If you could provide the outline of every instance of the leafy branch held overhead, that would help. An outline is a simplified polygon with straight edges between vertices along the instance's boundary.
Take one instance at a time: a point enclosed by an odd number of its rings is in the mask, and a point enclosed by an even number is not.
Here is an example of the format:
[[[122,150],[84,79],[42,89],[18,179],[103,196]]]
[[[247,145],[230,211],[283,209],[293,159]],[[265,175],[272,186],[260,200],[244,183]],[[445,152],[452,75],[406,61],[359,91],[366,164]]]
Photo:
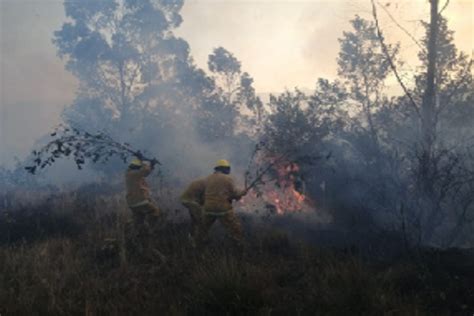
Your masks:
[[[100,133],[94,134],[77,128],[60,125],[49,135],[54,138],[39,150],[33,150],[33,164],[24,168],[30,173],[34,174],[40,169],[50,166],[58,159],[69,157],[73,157],[78,169],[82,169],[83,165],[88,161],[94,163],[106,163],[110,158],[115,156],[125,162],[131,156],[135,156],[142,160],[150,161],[154,165],[162,165],[156,158],[145,157],[143,153],[132,148],[130,144],[118,142],[105,133]]]

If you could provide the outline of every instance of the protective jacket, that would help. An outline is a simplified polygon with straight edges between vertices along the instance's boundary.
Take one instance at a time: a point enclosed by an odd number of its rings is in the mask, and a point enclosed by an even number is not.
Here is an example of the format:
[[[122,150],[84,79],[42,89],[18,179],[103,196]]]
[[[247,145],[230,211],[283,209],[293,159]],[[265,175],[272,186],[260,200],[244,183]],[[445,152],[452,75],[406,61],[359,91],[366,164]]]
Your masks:
[[[232,200],[236,199],[240,199],[244,193],[242,190],[237,189],[232,178],[228,175],[220,172],[216,172],[206,178],[206,187],[204,197],[205,197],[204,206],[204,211],[207,213],[224,213],[232,209]]]
[[[191,182],[181,196],[181,200],[183,203],[186,202],[194,202],[201,206],[204,205],[204,197],[206,186],[206,180],[205,178],[201,178]]]
[[[147,164],[143,164],[140,169],[128,169],[126,173],[126,185],[127,193],[126,197],[129,207],[136,207],[146,203],[146,202],[150,200],[150,190],[148,185],[145,179],[152,171],[151,167]]]

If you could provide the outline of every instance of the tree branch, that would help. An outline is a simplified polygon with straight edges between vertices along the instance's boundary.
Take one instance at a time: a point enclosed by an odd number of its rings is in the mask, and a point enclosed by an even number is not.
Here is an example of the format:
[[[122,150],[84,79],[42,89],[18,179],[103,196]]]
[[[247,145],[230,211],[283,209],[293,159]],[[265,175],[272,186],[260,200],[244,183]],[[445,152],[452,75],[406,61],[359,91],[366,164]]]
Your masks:
[[[247,191],[247,192],[261,182],[262,179],[264,175],[268,173],[271,169],[271,168],[288,156],[289,152],[284,152],[281,156],[277,158],[272,162],[267,165],[263,171],[259,172],[258,171],[255,178],[248,186],[247,183],[247,178],[246,180],[245,191]]]
[[[449,4],[450,0],[447,0],[445,4],[441,10],[440,10],[438,14],[441,15],[441,14],[446,8]]]
[[[398,82],[402,88],[405,94],[409,99],[411,104],[418,116],[421,116],[420,112],[419,107],[401,79],[401,78],[392,59],[390,55],[387,47],[384,42],[382,33],[380,28],[377,14],[376,7],[374,0],[371,0],[372,4],[372,12],[374,19],[376,27],[377,32],[377,36],[381,45],[383,51],[386,57],[389,62],[391,68]]]
[[[424,52],[425,52],[425,50],[423,46],[419,43],[413,35],[406,30],[403,26],[399,24],[390,12],[391,11],[387,10],[385,6],[380,5],[380,4],[377,0],[377,2],[379,5],[385,12],[396,25],[398,27],[408,36],[412,39],[419,48]]]

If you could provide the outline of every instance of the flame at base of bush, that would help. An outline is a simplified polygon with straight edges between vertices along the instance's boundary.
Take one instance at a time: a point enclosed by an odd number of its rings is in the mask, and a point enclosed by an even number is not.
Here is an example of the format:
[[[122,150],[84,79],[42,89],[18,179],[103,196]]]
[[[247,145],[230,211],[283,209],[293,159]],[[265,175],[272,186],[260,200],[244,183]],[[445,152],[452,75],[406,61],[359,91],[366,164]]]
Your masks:
[[[299,166],[293,162],[282,161],[274,165],[271,172],[270,179],[264,180],[257,190],[252,190],[239,202],[239,208],[246,210],[255,209],[265,209],[272,213],[283,214],[291,212],[311,212],[316,210],[315,203],[309,197],[304,194],[304,183],[301,178]],[[269,159],[271,163],[273,160]]]

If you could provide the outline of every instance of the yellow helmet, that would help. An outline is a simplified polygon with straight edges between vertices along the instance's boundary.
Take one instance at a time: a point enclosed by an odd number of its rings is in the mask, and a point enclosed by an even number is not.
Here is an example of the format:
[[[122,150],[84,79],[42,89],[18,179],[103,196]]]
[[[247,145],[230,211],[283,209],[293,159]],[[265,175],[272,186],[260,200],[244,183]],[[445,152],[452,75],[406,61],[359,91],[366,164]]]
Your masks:
[[[220,159],[222,160],[218,160],[215,165],[215,168],[220,167],[226,167],[230,168],[230,164],[229,161],[228,161],[224,159]]]
[[[130,167],[131,166],[139,167],[142,166],[142,162],[141,160],[137,158],[133,158],[130,163]]]

